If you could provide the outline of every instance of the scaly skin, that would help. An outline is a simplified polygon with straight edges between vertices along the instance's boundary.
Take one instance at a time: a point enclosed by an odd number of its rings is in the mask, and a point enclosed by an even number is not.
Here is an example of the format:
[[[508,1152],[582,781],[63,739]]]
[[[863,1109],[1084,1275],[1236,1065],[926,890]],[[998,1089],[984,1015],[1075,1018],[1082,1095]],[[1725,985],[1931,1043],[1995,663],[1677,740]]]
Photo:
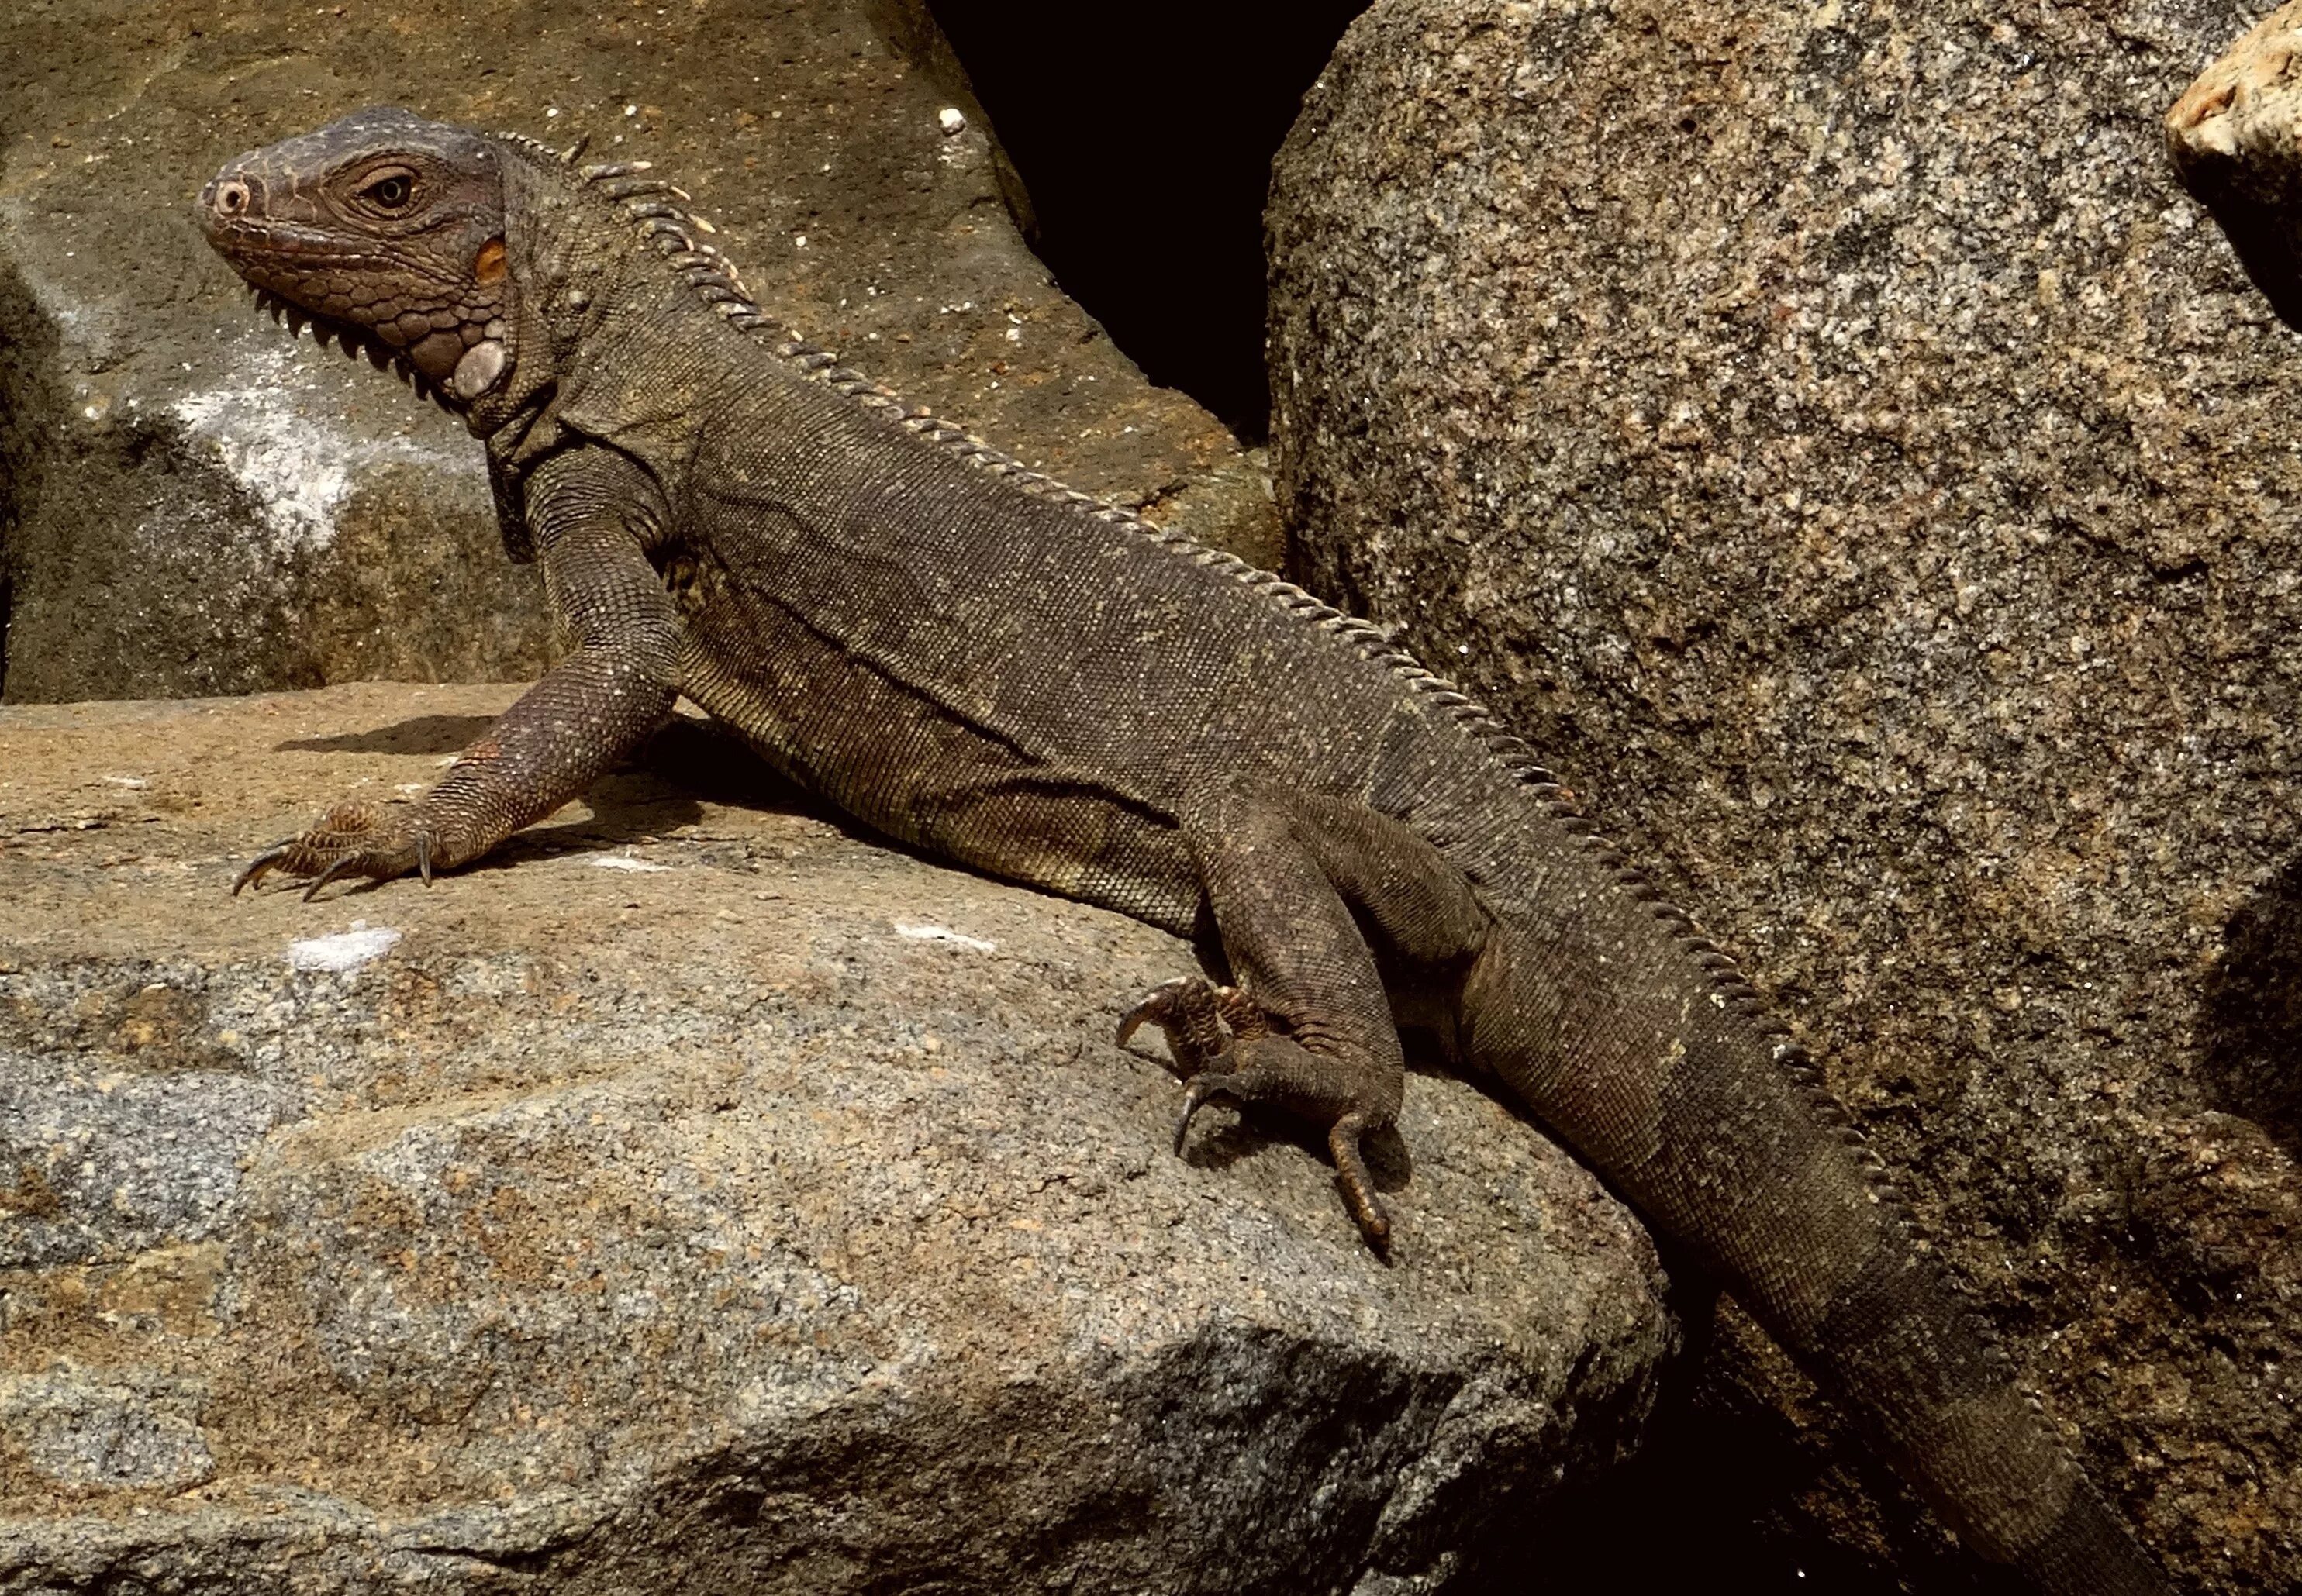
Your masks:
[[[1492,1070],[1658,1227],[1686,1245],[1867,1424],[1977,1554],[2056,1594],[2159,1592],[2163,1582],[2023,1396],[1816,1073],[1724,956],[1595,837],[1514,737],[1375,633],[1277,579],[1066,491],[900,402],[766,321],[668,188],[630,164],[573,169],[538,147],[374,111],[235,161],[202,196],[209,239],[243,276],[358,346],[377,343],[484,439],[513,555],[534,551],[581,643],[417,804],[337,811],[252,867],[313,880],[453,867],[576,794],[688,695],[801,784],[891,836],[957,861],[1218,944],[1236,988],[1187,977],[1155,991],[1127,1021],[1165,1031],[1192,1110],[1213,1096],[1283,1105],[1325,1129],[1347,1207],[1378,1251],[1391,1235],[1358,1142],[1396,1118],[1404,1075],[1395,1012],[1431,1020],[1466,1065]]]

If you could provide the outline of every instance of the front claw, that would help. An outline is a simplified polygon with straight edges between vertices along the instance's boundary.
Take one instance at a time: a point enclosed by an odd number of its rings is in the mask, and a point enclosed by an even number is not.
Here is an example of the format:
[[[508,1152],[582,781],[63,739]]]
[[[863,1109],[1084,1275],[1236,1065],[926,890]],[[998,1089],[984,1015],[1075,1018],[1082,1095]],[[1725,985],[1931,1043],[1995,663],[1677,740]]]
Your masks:
[[[289,839],[269,848],[253,859],[235,881],[231,888],[231,895],[236,897],[244,887],[259,886],[265,877],[284,859],[296,845],[296,839]]]
[[[302,896],[307,903],[332,881],[357,877],[382,882],[416,870],[428,886],[441,855],[436,832],[417,806],[395,806],[392,811],[357,803],[332,808],[312,828],[257,855],[236,879],[231,890],[235,896],[245,887],[258,886],[273,871],[307,882]]]
[[[301,895],[303,903],[310,903],[323,887],[335,880],[361,873],[361,861],[359,856],[353,854],[340,858],[332,862],[315,878],[312,880]]]

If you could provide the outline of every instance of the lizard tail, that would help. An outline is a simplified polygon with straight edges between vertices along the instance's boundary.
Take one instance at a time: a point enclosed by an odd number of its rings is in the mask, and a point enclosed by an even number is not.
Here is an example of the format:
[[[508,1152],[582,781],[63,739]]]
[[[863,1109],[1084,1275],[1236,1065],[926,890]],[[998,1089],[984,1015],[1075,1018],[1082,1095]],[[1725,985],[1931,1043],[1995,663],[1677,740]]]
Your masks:
[[[1870,1256],[1835,1292],[1819,1323],[1809,1319],[1772,1281],[1744,1277],[1735,1289],[1759,1318],[1876,1434],[1901,1469],[1978,1557],[2017,1570],[2046,1596],[2163,1596],[2170,1587],[2070,1456],[2034,1399],[2023,1394],[1979,1315],[1929,1254],[1920,1251],[1898,1214],[1882,1224]]]
[[[1641,987],[1559,980],[1560,969],[1640,966],[1626,954],[1644,935],[1629,917],[1607,926],[1521,925],[1488,946],[1462,994],[1466,1050],[1490,1065],[1655,1225],[1688,1246],[1786,1349],[1858,1419],[1976,1555],[2017,1570],[2047,1596],[2159,1596],[2169,1588],[2129,1530],[2095,1491],[1996,1347],[1985,1323],[1914,1232],[1908,1211],[1847,1116],[1796,1045],[1766,1029],[1745,987],[1726,1002],[1700,966],[1690,982],[1666,978]],[[1669,970],[1659,948],[1648,969]]]

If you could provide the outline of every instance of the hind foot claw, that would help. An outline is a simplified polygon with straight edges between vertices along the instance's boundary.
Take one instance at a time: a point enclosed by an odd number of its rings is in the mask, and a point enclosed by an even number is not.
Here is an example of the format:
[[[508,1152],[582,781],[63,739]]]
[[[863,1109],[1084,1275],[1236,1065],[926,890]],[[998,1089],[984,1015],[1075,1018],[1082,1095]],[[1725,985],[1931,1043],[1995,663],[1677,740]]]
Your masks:
[[[1176,1072],[1187,1079],[1195,1077],[1237,1039],[1269,1034],[1269,1024],[1249,1000],[1234,987],[1219,986],[1202,976],[1193,975],[1173,979],[1155,988],[1122,1018],[1117,1030],[1116,1044],[1124,1048],[1143,1024],[1153,1024],[1164,1035]]]

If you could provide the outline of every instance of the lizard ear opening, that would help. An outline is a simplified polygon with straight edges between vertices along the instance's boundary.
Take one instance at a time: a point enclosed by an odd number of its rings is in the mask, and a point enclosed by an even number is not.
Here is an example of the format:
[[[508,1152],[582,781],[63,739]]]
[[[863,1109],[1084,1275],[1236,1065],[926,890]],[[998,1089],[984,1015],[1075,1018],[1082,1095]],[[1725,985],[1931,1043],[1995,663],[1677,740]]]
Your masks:
[[[476,281],[483,286],[492,285],[502,281],[506,274],[506,248],[504,239],[500,235],[483,245],[474,261],[473,271]]]

